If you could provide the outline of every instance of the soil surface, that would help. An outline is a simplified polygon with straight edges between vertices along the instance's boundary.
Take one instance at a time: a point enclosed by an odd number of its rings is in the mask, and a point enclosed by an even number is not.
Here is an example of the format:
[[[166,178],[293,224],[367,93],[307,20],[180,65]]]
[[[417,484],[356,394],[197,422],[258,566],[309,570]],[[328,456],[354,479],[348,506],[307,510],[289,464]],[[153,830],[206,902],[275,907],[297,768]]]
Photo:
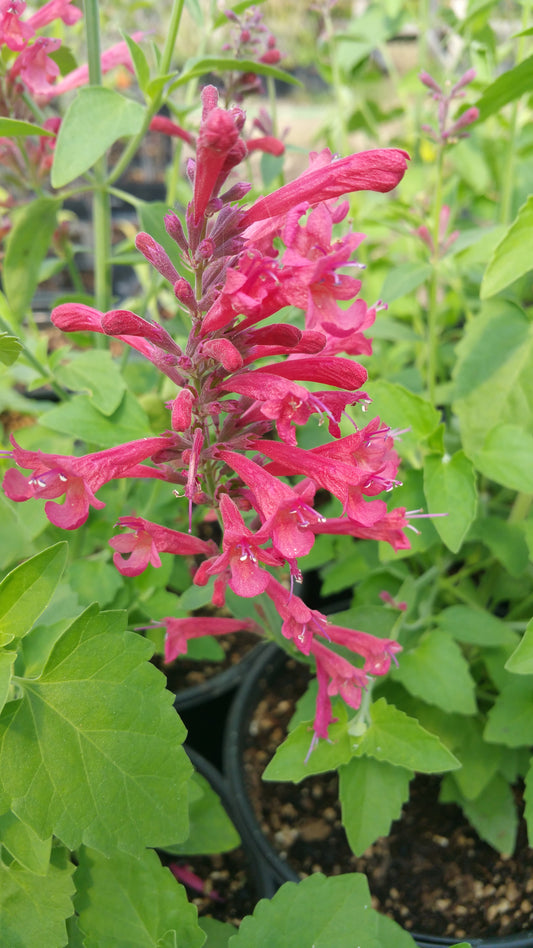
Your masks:
[[[241,631],[217,637],[218,642],[225,653],[224,658],[219,661],[198,661],[185,657],[181,657],[168,664],[164,664],[160,655],[155,656],[155,663],[165,674],[167,678],[167,687],[175,693],[200,685],[227,670],[238,665],[241,661],[261,640],[259,636],[253,633],[245,631]]]
[[[244,851],[240,847],[230,852],[213,855],[198,855],[183,857],[172,857],[168,854],[162,853],[160,857],[163,864],[178,866],[195,875],[202,884],[201,892],[197,885],[187,884],[186,877],[177,876],[186,886],[189,900],[197,906],[199,916],[209,916],[221,921],[230,923],[238,927],[244,916],[253,912],[259,897]]]
[[[355,870],[367,874],[374,907],[393,918],[409,931],[456,939],[501,935],[533,929],[533,850],[528,848],[525,824],[522,818],[514,857],[504,858],[479,838],[455,804],[438,804],[439,778],[418,775],[411,784],[412,792],[401,819],[393,823],[389,836],[378,839],[359,859],[351,852],[342,826],[336,772],[308,778],[300,784],[261,782],[260,775],[284,736],[298,697],[304,692],[308,673],[299,663],[291,662],[276,674],[275,691],[264,696],[250,722],[248,744],[245,754],[245,769],[256,817],[274,848],[301,877],[320,870],[329,876]],[[517,800],[521,806],[521,792],[517,788]]]

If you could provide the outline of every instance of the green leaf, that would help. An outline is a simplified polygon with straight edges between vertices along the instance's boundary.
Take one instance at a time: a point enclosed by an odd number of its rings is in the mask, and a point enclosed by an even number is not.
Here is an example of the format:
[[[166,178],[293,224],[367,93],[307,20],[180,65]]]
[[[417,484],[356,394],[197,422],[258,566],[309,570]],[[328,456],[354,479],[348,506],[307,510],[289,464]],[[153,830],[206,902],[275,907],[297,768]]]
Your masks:
[[[9,634],[19,638],[27,634],[50,600],[64,570],[68,553],[68,544],[63,541],[47,549],[23,563],[8,574],[0,584],[0,630],[5,634]]]
[[[367,419],[380,416],[391,428],[408,429],[395,444],[396,449],[403,458],[417,458],[420,452],[420,443],[427,439],[439,426],[441,419],[439,412],[425,399],[398,384],[384,381],[377,381],[365,384],[365,390],[373,401],[368,407]]]
[[[38,197],[13,213],[13,226],[6,239],[6,251],[3,263],[3,284],[8,303],[15,317],[20,320],[25,316],[31,304],[39,279],[41,265],[49,250],[51,239],[57,225],[57,215],[60,205],[60,198]]]
[[[76,353],[71,361],[67,364],[59,366],[56,372],[57,380],[64,386],[75,392],[87,392],[95,408],[105,416],[110,416],[117,410],[122,400],[126,387],[119,368],[107,350],[91,350]]]
[[[0,840],[2,845],[19,864],[29,871],[39,875],[46,875],[49,869],[51,850],[52,838],[41,840],[30,827],[20,821],[12,812],[8,811],[0,816]]]
[[[510,672],[522,675],[526,674],[533,675],[533,618],[528,624],[523,636],[517,647],[505,664],[505,668]]]
[[[506,521],[500,517],[482,516],[473,524],[468,539],[473,540],[478,539],[484,543],[512,576],[520,576],[528,567],[529,553],[527,542],[520,524]]]
[[[148,62],[145,53],[136,41],[126,33],[122,32],[123,38],[127,44],[130,53],[140,91],[146,94],[146,89],[150,79],[150,71]]]
[[[479,121],[483,121],[488,117],[497,112],[507,104],[527,93],[531,93],[533,89],[533,56],[530,56],[513,68],[505,72],[486,88],[483,94],[476,104],[479,111]]]
[[[455,376],[455,396],[454,409],[459,421],[464,451],[483,474],[513,489],[533,492],[533,481],[530,467],[533,447],[533,389],[531,385],[531,365],[533,361],[533,327],[521,309],[510,302],[498,298],[485,304],[479,316],[469,324],[458,347],[458,358]]]
[[[533,675],[526,678],[513,679],[510,683],[504,686],[488,713],[487,723],[484,734],[485,740],[495,743],[501,743],[510,747],[525,747],[533,745]]]
[[[433,271],[433,267],[428,264],[414,263],[405,263],[390,269],[386,277],[379,295],[387,304],[413,291],[428,279],[431,275]]]
[[[381,698],[370,706],[370,716],[371,722],[362,736],[354,744],[356,757],[371,756],[377,760],[415,771],[427,773],[442,772],[460,767],[460,762],[441,742],[435,735],[426,730],[413,718],[386,702],[385,698]]]
[[[372,907],[366,878],[361,874],[346,874],[328,878],[317,872],[298,883],[287,882],[281,887],[271,900],[262,899],[256,907],[252,916],[245,917],[237,933],[229,940],[228,948],[264,948],[275,944],[275,948],[357,948],[415,948],[415,942],[393,922],[389,925],[381,926],[381,917]]]
[[[79,89],[76,97],[69,106],[61,124],[56,144],[50,182],[54,188],[62,187],[89,170],[95,163],[118,139],[135,135],[140,131],[144,120],[145,110],[142,105],[121,95],[112,89],[96,86],[89,86]]]
[[[16,658],[16,652],[12,651],[0,651],[0,712],[5,704],[9,694],[14,663]],[[10,643],[7,641],[2,642],[0,637],[0,647]]]
[[[136,208],[138,216],[140,229],[150,234],[167,252],[171,261],[179,269],[180,263],[180,259],[176,242],[170,236],[166,230],[164,223],[164,218],[169,210],[168,204],[161,202],[150,202],[138,201]],[[147,262],[138,251],[137,258],[137,262],[140,264]]]
[[[165,678],[147,661],[152,646],[137,634],[124,631],[123,613],[99,613],[94,605],[79,617],[57,641],[39,679],[17,679],[23,698],[6,706],[0,718],[0,786],[11,798],[13,812],[43,838],[54,833],[72,850],[84,842],[109,855],[118,848],[135,855],[145,848],[177,841],[187,834],[187,808],[185,804],[185,784],[192,769],[180,745],[186,732],[172,706],[172,694],[165,689]]]
[[[489,262],[481,283],[480,294],[481,299],[486,299],[496,294],[523,275],[533,269],[533,261],[530,251],[529,241],[533,230],[533,195],[530,195],[525,203],[520,209],[517,216],[495,249]]]
[[[147,416],[134,396],[127,391],[121,401],[119,406],[111,415],[105,416],[94,406],[90,397],[81,395],[47,412],[42,424],[50,429],[94,444],[101,448],[115,447],[117,443],[130,441],[153,434],[149,427]]]
[[[13,948],[27,948],[31,945],[38,945],[42,948],[57,948],[66,944],[67,937],[65,919],[72,914],[72,904],[71,899],[74,889],[71,874],[74,868],[70,863],[61,868],[51,863],[48,873],[44,876],[35,874],[14,863],[8,867],[0,861],[0,925],[3,945]]]
[[[77,890],[75,906],[79,916],[78,925],[84,936],[84,948],[116,948],[121,945],[131,948],[159,948],[170,943],[161,939],[175,932],[175,944],[181,948],[200,948],[206,938],[198,925],[196,907],[188,902],[185,890],[175,879],[170,871],[162,866],[155,852],[146,851],[137,858],[115,852],[107,859],[97,852],[82,847],[79,856],[79,864],[74,877]]]
[[[212,918],[204,916],[198,920],[198,924],[207,937],[207,941],[204,943],[203,948],[227,948],[229,938],[235,934],[235,926],[229,923],[224,923]]]
[[[511,855],[514,850],[518,825],[518,816],[512,792],[506,780],[500,774],[494,777],[479,796],[474,801],[464,798],[456,784],[453,775],[448,775],[442,785],[439,801],[443,803],[455,803],[460,806],[468,819],[481,838],[503,855]]]
[[[339,794],[342,810],[342,820],[350,847],[356,855],[361,855],[377,838],[388,834],[392,821],[400,817],[403,805],[409,797],[409,784],[413,774],[409,770],[367,757],[353,759],[339,770]]]
[[[493,428],[487,435],[480,451],[476,453],[475,463],[479,470],[487,477],[511,489],[526,493],[533,493],[533,435],[526,431],[520,426],[516,424],[502,424]]]
[[[240,838],[218,795],[205,778],[196,771],[188,784],[189,796],[189,835],[182,843],[166,847],[165,851],[174,854],[184,854],[188,855],[224,852],[232,850],[239,846]]]
[[[173,82],[169,88],[169,94],[176,88],[188,82],[192,79],[199,77],[211,72],[236,71],[268,76],[295,86],[302,86],[301,82],[289,73],[270,65],[251,60],[220,57],[193,57],[186,62],[178,79]]]
[[[476,475],[472,464],[466,457],[463,451],[459,451],[451,457],[447,455],[442,456],[430,455],[424,460],[424,491],[430,513],[445,512],[446,516],[433,518],[432,522],[444,543],[453,552],[458,552],[476,514],[477,504]]]
[[[468,715],[476,713],[475,684],[469,672],[469,667],[458,645],[445,634],[439,631],[433,631],[423,637],[416,647],[401,654],[398,668],[391,671],[391,677],[401,683],[412,694],[431,704],[450,712]]]
[[[483,737],[483,727],[481,721],[474,719],[463,720],[461,728],[457,730],[454,745],[454,749],[462,764],[461,768],[454,774],[454,778],[463,797],[468,800],[474,800],[482,793],[498,771],[502,757],[502,748],[497,745],[487,743]]]
[[[0,117],[0,136],[5,137],[12,137],[34,135],[49,137],[54,137],[54,132],[29,122],[12,118]]]
[[[525,794],[524,792],[525,807],[524,816],[526,820],[528,828],[528,838],[530,842],[533,838],[533,758],[531,758],[531,762],[526,776],[525,785]]]
[[[289,780],[297,783],[311,775],[335,770],[339,765],[349,762],[351,755],[351,739],[347,732],[346,711],[343,715],[344,720],[332,724],[329,729],[328,741],[320,741],[307,758],[313,733],[311,721],[300,724],[292,730],[286,739],[279,747],[263,773],[263,780],[280,781]]]
[[[114,565],[102,561],[101,557],[91,559],[80,559],[70,564],[68,572],[69,585],[77,595],[80,605],[85,606],[97,601],[101,607],[111,605],[115,597],[124,584],[124,580]]]
[[[6,332],[0,332],[0,361],[6,365],[11,365],[16,361],[23,348],[23,346],[19,338]]]
[[[461,605],[445,608],[436,618],[440,629],[457,641],[469,644],[488,647],[497,647],[501,645],[516,644],[516,633],[501,620],[485,610]]]

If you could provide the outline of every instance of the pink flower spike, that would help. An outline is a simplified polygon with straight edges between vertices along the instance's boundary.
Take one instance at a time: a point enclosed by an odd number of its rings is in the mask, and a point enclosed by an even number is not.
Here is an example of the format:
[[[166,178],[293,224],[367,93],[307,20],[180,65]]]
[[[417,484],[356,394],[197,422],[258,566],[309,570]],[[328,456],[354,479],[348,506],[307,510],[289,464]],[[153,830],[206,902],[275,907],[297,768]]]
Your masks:
[[[198,490],[198,469],[202,447],[204,442],[204,436],[201,428],[197,427],[194,432],[192,447],[190,452],[189,467],[184,495],[188,498],[189,506],[189,533],[192,533],[192,510],[193,500]]]
[[[229,111],[216,107],[218,93],[214,87],[206,86],[202,91],[202,101],[203,105],[202,120],[197,141],[197,151],[194,177],[193,222],[197,226],[203,217],[210,199],[215,196],[215,188],[228,156],[238,141],[244,113],[237,109]]]
[[[304,202],[313,207],[323,201],[334,199],[346,194],[361,190],[369,190],[387,192],[396,187],[406,171],[409,155],[405,151],[397,149],[379,149],[359,153],[333,161],[331,152],[325,149],[311,167],[292,182],[279,188],[270,195],[260,198],[244,213],[242,223],[244,228],[256,222],[286,214],[295,205]]]
[[[317,671],[319,666],[328,676],[330,680],[327,690],[328,697],[339,694],[349,706],[358,709],[361,702],[361,690],[367,686],[367,677],[363,670],[354,666],[344,658],[314,639],[310,651],[314,655],[317,665]]]
[[[188,640],[211,635],[224,635],[239,631],[254,631],[259,632],[259,626],[252,620],[239,620],[232,618],[203,616],[178,618],[168,617],[162,620],[162,624],[166,624],[165,651],[165,663],[169,663],[175,660],[178,656],[187,654]]]
[[[101,320],[101,325],[104,333],[117,337],[136,336],[146,339],[162,350],[180,356],[182,352],[170,335],[159,323],[149,322],[128,310],[111,310],[104,314]]]
[[[121,574],[127,576],[139,576],[149,564],[157,568],[161,566],[160,553],[170,553],[175,555],[192,556],[201,554],[210,555],[218,551],[214,541],[206,541],[159,525],[142,518],[128,516],[119,518],[118,524],[121,528],[132,530],[132,534],[120,535],[112,538],[109,543],[116,552],[113,557],[113,562]],[[130,555],[126,560],[122,555],[125,553]]]

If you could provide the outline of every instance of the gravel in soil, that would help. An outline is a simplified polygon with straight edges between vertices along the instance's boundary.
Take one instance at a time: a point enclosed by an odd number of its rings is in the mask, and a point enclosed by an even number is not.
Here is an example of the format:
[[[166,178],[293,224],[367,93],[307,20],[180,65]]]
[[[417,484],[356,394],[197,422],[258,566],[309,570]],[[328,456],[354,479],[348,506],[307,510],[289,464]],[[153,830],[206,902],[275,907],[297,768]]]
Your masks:
[[[380,838],[359,858],[351,852],[342,826],[336,772],[308,778],[299,784],[262,782],[260,776],[284,736],[296,701],[305,689],[308,672],[299,664],[292,662],[276,675],[275,688],[262,698],[250,723],[244,762],[256,818],[275,849],[301,877],[320,870],[328,875],[357,871],[367,874],[374,907],[395,919],[407,930],[436,936],[456,938],[503,935],[533,928],[533,850],[528,848],[525,824],[521,818],[516,850],[512,858],[503,857],[479,838],[455,804],[438,804],[439,778],[421,775],[412,780],[410,801],[404,806],[402,818],[394,822],[388,836]]]

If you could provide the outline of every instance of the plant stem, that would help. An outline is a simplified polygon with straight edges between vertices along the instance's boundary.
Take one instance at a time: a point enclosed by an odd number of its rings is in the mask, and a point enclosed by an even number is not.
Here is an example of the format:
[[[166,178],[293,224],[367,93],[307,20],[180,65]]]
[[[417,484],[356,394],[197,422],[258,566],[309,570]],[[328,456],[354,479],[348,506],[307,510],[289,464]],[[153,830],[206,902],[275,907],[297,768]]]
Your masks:
[[[123,173],[130,163],[137,151],[149,127],[151,119],[160,109],[164,96],[163,91],[159,91],[147,105],[145,117],[140,130],[130,141],[107,179],[107,183],[110,184],[118,179]],[[172,7],[169,26],[160,64],[158,78],[166,76],[170,69],[170,65],[177,37],[185,0],[174,0]]]
[[[430,402],[435,405],[435,396],[437,380],[437,356],[439,328],[438,297],[438,269],[441,213],[442,212],[443,170],[444,145],[440,145],[438,152],[436,171],[435,196],[433,214],[433,245],[432,264],[433,268],[428,288],[427,353],[427,389]]]
[[[106,185],[107,167],[107,159],[104,154],[94,165],[95,184],[93,194],[93,229],[94,251],[94,295],[96,308],[102,311],[109,309],[111,304],[111,267],[109,262],[111,254],[111,223],[110,200]],[[102,82],[99,19],[99,0],[84,0],[85,18],[88,58],[89,82],[90,86],[101,86]],[[102,345],[103,341],[99,336],[96,343]]]
[[[519,523],[524,520],[525,520],[533,503],[533,494],[529,494],[521,492],[517,494],[508,518],[508,522],[513,523]]]

